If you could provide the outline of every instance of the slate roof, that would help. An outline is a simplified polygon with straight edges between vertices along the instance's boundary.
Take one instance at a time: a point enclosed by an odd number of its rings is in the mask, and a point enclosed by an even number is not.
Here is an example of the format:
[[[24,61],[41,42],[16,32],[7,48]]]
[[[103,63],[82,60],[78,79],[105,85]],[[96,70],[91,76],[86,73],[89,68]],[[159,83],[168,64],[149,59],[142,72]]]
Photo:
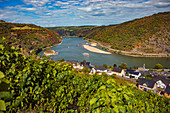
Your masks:
[[[95,67],[96,70],[106,70],[108,69],[102,66],[98,66],[100,67]]]
[[[135,72],[137,70],[127,69],[126,68],[126,72]]]
[[[140,75],[149,75],[150,74],[149,71],[138,71],[142,74]]]
[[[91,71],[93,67],[89,65],[86,65],[88,69],[89,68]]]
[[[139,72],[128,72],[129,74],[138,75],[139,75]]]
[[[123,68],[118,68],[116,67],[112,70],[115,72],[121,73],[122,69]]]
[[[170,92],[170,86],[168,85],[165,90],[165,91],[169,96]]]
[[[80,65],[82,66],[86,66],[84,65],[89,66],[90,64],[90,62],[81,62]]]
[[[167,86],[169,86],[170,82],[170,80],[169,79],[165,79],[167,78],[163,76],[154,76],[152,80],[155,81],[159,81],[160,80]]]
[[[85,66],[91,70],[93,68],[90,64],[90,62],[82,62],[81,61],[80,66]]]
[[[138,83],[138,85],[141,85],[146,84],[148,86],[146,87],[153,88],[156,82],[152,80],[148,80],[143,78],[141,78]]]

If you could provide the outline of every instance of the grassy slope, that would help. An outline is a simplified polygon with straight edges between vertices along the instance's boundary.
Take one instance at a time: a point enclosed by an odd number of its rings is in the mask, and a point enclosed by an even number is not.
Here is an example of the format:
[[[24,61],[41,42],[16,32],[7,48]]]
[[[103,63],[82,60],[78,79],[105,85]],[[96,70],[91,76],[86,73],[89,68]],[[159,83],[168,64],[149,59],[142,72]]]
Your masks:
[[[35,53],[39,51],[43,48],[50,46],[51,46],[60,42],[60,38],[57,32],[56,34],[55,32],[42,27],[31,24],[27,24],[11,23],[1,21],[0,24],[0,37],[4,37],[9,41],[5,43],[8,44],[12,45],[16,47],[23,48],[23,54],[28,55],[31,53]]]

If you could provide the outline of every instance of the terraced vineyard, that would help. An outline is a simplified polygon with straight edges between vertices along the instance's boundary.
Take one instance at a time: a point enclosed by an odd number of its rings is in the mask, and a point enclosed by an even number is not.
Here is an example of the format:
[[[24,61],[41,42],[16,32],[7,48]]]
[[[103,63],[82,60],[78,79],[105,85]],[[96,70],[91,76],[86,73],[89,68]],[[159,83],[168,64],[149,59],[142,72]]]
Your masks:
[[[51,46],[52,46],[61,42],[61,39],[59,35],[55,32],[42,27],[31,24],[27,24],[11,23],[6,22],[2,21],[0,21],[0,37],[5,37],[7,40],[6,44],[8,45],[9,44],[15,47],[22,48],[23,48],[22,54],[27,55],[27,56],[32,53],[37,53],[43,49],[41,48],[45,48]]]

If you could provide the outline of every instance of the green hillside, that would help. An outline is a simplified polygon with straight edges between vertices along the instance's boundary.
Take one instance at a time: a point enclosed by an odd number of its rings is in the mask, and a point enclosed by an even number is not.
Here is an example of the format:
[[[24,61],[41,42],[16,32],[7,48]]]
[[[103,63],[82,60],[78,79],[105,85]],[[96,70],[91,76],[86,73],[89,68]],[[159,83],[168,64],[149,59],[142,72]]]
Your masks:
[[[0,112],[22,113],[35,112],[62,113],[66,112],[73,113],[78,112],[82,113],[87,112],[93,112],[98,113],[102,112],[113,113],[134,113],[138,112],[147,113],[151,113],[155,112],[160,113],[166,113],[170,112],[169,105],[170,100],[169,99],[154,93],[150,92],[144,92],[137,89],[132,86],[134,85],[120,85],[115,82],[112,77],[106,79],[106,77],[97,75],[83,75],[77,72],[72,71],[72,68],[70,64],[55,62],[45,57],[38,59],[32,56],[26,57],[18,52],[13,46],[4,45],[3,41],[0,38],[0,103]]]
[[[74,27],[76,26],[72,26],[70,27],[48,27],[48,29],[55,31],[60,35],[63,36],[71,36],[84,37],[86,33],[90,32],[94,27],[95,26],[82,26]]]
[[[27,56],[31,53],[37,53],[43,48],[57,44],[60,42],[60,36],[55,32],[42,27],[31,24],[27,24],[11,23],[6,22],[2,21],[0,21],[0,37],[3,37],[7,39],[9,41],[5,43],[8,45],[9,44],[19,48],[23,48],[23,54],[27,55]]]
[[[167,13],[162,13],[154,14],[154,15],[130,21],[117,25],[112,25],[103,27],[99,27],[94,29],[86,35],[86,38],[92,39],[109,44],[112,47],[110,48],[121,50],[134,50],[143,52],[148,53],[170,53],[170,34],[169,36],[170,30],[170,12],[165,12]]]

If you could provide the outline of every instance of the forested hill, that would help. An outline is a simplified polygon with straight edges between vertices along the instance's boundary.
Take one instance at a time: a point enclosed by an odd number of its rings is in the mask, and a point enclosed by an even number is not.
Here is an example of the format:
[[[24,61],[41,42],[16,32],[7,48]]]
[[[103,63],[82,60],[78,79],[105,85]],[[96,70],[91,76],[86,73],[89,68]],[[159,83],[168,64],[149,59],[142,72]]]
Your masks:
[[[86,35],[86,38],[93,39],[98,41],[107,43],[107,44],[111,45],[111,48],[121,50],[125,50],[138,51],[146,53],[170,53],[170,12],[164,12],[166,13],[162,13],[154,14],[154,15],[126,22],[118,25],[114,25],[102,27],[95,28],[90,32]]]
[[[92,26],[71,26],[69,27],[48,27],[48,29],[55,31],[60,35],[63,36],[73,36],[84,37],[85,35],[86,34],[90,32],[91,32],[92,29],[96,27]]]
[[[156,53],[156,54],[160,53],[169,54],[170,52],[170,12],[163,12],[165,13],[160,13],[149,16],[143,18],[137,19],[122,23],[123,24],[105,26],[91,27],[91,29],[84,30],[83,33],[81,28],[80,28],[76,30],[73,30],[68,33],[73,34],[80,36],[79,32],[80,30],[81,35],[89,39],[92,39],[100,42],[104,44],[109,45],[108,47],[119,50],[123,50],[132,52],[137,53]],[[65,33],[60,32],[63,31],[67,31],[68,27],[63,27],[59,28],[54,29],[52,30],[56,30],[61,35],[65,35]]]
[[[29,55],[31,53],[35,53],[39,52],[43,48],[57,44],[60,42],[60,36],[55,32],[42,27],[31,24],[26,24],[12,23],[6,22],[1,20],[0,23],[0,37],[3,37],[7,39],[6,45],[7,44],[14,46],[18,48],[23,48],[23,54],[25,55]]]

